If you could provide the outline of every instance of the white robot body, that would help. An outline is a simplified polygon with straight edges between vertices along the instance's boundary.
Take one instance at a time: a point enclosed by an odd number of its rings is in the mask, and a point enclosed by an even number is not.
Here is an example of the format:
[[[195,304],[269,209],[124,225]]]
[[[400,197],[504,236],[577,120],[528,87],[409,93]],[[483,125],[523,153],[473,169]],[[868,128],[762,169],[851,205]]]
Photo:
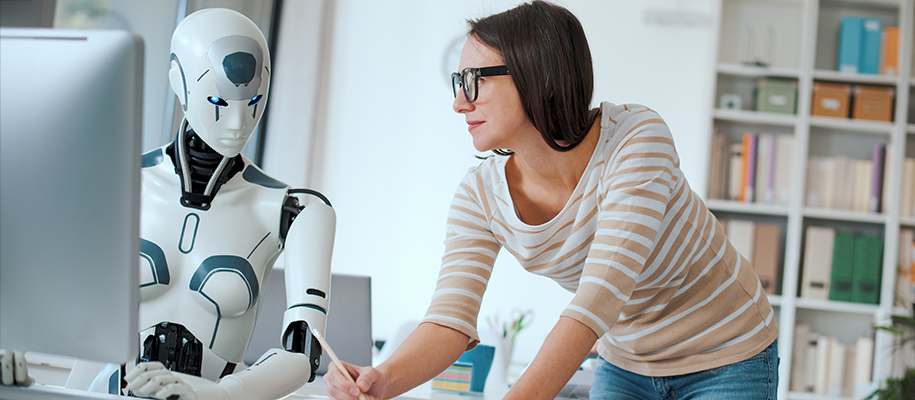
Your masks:
[[[175,194],[180,193],[181,183],[169,158],[165,156],[160,164],[144,168],[142,190],[140,280],[140,328],[145,329],[165,321],[184,325],[208,348],[228,362],[241,363],[255,323],[258,301],[263,295],[272,265],[283,249],[279,230],[282,207],[288,188],[278,182],[271,187],[247,181],[245,174],[270,179],[243,156],[245,168],[222,186],[209,209],[205,211],[182,206]],[[164,147],[151,152],[164,155]]]

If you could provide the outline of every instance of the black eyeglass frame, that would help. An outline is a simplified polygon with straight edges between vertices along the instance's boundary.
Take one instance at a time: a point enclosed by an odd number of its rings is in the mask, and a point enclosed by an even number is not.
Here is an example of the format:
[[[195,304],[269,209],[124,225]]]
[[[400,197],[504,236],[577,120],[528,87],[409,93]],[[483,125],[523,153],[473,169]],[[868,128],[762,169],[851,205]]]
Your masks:
[[[477,68],[466,68],[460,72],[455,72],[451,74],[454,97],[457,96],[458,87],[460,86],[468,103],[472,103],[478,98],[478,83],[480,77],[493,76],[510,75],[507,65],[494,66]],[[472,93],[468,91],[469,84],[468,79],[472,79],[473,84]]]

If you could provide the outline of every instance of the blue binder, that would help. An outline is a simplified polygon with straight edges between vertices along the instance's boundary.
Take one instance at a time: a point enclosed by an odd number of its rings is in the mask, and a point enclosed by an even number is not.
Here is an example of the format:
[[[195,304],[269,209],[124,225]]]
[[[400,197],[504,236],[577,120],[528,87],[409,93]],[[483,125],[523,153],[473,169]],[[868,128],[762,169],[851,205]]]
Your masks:
[[[847,73],[859,73],[859,62],[862,57],[861,53],[864,33],[864,19],[860,17],[844,15],[841,20],[837,71]],[[879,50],[879,41],[878,43],[878,52]]]
[[[882,20],[874,18],[865,18],[863,21],[863,32],[861,56],[859,62],[859,73],[868,74],[879,74],[880,55],[882,36]]]

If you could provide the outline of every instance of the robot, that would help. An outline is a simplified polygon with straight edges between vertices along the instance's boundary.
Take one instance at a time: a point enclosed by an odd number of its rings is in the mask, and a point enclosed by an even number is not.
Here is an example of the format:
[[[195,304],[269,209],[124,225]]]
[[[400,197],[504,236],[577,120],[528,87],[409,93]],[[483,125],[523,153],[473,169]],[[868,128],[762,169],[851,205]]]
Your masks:
[[[205,9],[187,16],[173,31],[169,81],[186,114],[174,142],[143,155],[141,203],[140,300],[140,355],[137,366],[126,375],[126,388],[135,395],[159,398],[248,400],[281,398],[314,379],[322,351],[310,329],[324,333],[330,292],[330,266],[336,218],[328,200],[318,192],[292,188],[264,173],[241,153],[262,115],[267,98],[271,71],[269,52],[265,38],[256,25],[245,16],[229,9]],[[252,333],[259,308],[273,265],[280,256],[285,256],[287,303],[279,348],[270,349],[254,365],[239,369]],[[321,199],[301,206],[297,195],[305,193]]]

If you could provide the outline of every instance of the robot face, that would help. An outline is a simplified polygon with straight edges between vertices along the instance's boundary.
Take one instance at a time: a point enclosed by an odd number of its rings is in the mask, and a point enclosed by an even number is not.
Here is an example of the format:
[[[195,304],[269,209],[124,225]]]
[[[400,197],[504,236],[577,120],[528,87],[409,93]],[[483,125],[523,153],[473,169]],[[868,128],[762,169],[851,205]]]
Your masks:
[[[225,157],[234,157],[242,151],[260,119],[264,110],[269,82],[269,72],[264,63],[264,53],[257,41],[247,36],[234,35],[224,37],[212,42],[206,55],[200,59],[192,70],[196,72],[191,76],[185,76],[187,88],[186,116],[191,127],[204,142]]]

